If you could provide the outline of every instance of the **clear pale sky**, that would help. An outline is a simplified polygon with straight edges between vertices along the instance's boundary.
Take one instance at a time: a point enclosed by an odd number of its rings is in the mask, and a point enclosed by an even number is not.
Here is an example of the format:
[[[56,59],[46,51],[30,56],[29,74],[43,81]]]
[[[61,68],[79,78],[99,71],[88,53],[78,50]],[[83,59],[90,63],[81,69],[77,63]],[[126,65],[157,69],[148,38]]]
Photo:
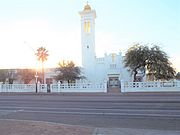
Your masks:
[[[34,52],[38,47],[43,46],[48,50],[50,55],[48,60],[45,65],[47,67],[55,67],[59,61],[66,60],[73,60],[77,65],[81,65],[81,45],[80,22],[80,17],[78,12],[83,10],[84,5],[86,4],[86,0],[0,0],[0,68],[20,68],[35,67],[39,65],[34,54]],[[157,44],[169,55],[170,59],[178,71],[180,71],[180,0],[89,0],[90,7],[96,10],[97,15],[96,24],[96,53],[98,57],[102,56],[105,52],[109,54],[113,52],[117,53],[121,50],[123,53],[134,43],[140,42],[141,43],[153,43]]]

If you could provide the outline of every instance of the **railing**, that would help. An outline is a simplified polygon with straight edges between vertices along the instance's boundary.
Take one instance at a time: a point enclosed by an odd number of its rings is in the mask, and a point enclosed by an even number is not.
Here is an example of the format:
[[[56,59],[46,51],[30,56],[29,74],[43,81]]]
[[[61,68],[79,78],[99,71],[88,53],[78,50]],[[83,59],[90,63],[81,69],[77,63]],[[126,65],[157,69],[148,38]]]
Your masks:
[[[34,84],[1,84],[0,87],[0,92],[36,92],[36,85]],[[45,84],[38,84],[37,88],[38,90],[38,92],[47,92],[47,85]]]
[[[180,81],[168,81],[166,82],[121,82],[121,91],[124,92],[162,92],[175,91],[179,91],[180,93]]]
[[[107,90],[106,83],[101,83],[97,84],[91,83],[83,83],[67,84],[63,84],[57,83],[59,84],[53,84],[49,85],[45,84],[38,84],[37,87],[37,92],[55,92],[107,92]],[[34,84],[0,84],[0,92],[36,92],[36,85]]]
[[[102,63],[106,60],[103,58],[96,58],[96,62],[98,63]]]
[[[38,84],[38,92],[48,92],[47,89],[47,84]]]
[[[52,92],[107,92],[107,90],[106,83],[96,83],[98,84],[94,83],[74,83],[70,84],[52,84],[51,87]]]
[[[45,93],[50,92],[54,93],[61,92],[101,92],[106,93],[107,91],[107,86],[106,82],[102,83],[82,83],[64,84],[59,84],[61,83],[48,85],[44,84],[38,84],[37,88],[37,92],[43,92]],[[121,80],[121,92],[168,92],[175,91],[180,92],[180,81],[159,82],[122,82]],[[0,92],[36,92],[36,85],[34,84],[0,84]]]
[[[35,84],[1,84],[0,87],[0,92],[35,92],[36,87]]]

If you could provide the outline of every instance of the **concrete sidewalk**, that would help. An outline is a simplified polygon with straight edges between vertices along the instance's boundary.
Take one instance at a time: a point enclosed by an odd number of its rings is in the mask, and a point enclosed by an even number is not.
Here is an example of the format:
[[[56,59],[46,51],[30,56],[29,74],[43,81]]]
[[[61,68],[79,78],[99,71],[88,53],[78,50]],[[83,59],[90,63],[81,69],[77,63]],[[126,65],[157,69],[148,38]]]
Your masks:
[[[0,135],[180,135],[180,131],[169,131],[163,130],[165,131],[160,130],[140,129],[120,128],[97,128],[80,126],[76,126],[61,124],[45,122],[41,122],[17,120],[2,120],[4,119],[0,120]]]

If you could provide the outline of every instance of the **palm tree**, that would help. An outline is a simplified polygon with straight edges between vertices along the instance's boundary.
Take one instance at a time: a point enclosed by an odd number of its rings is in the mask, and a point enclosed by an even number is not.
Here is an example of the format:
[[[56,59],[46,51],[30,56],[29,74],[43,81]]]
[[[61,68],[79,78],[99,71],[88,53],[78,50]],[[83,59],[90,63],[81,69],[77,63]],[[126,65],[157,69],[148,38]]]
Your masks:
[[[48,55],[49,57],[48,50],[47,51],[45,47],[41,47],[37,49],[37,53],[35,55],[39,58],[37,59],[41,62],[42,66],[42,84],[44,84],[44,63],[47,59]]]

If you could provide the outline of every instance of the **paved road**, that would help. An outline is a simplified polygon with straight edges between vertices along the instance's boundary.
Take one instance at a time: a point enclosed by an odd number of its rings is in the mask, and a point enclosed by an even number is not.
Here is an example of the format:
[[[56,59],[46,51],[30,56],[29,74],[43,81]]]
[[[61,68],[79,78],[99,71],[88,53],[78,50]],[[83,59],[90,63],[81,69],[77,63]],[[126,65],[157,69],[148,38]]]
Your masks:
[[[0,119],[7,119],[30,120],[51,122],[74,125],[78,125],[94,127],[99,128],[123,128],[140,129],[147,130],[145,129],[162,130],[169,130],[180,131],[180,93],[148,93],[128,93],[124,94],[56,94],[4,94],[0,94]]]

